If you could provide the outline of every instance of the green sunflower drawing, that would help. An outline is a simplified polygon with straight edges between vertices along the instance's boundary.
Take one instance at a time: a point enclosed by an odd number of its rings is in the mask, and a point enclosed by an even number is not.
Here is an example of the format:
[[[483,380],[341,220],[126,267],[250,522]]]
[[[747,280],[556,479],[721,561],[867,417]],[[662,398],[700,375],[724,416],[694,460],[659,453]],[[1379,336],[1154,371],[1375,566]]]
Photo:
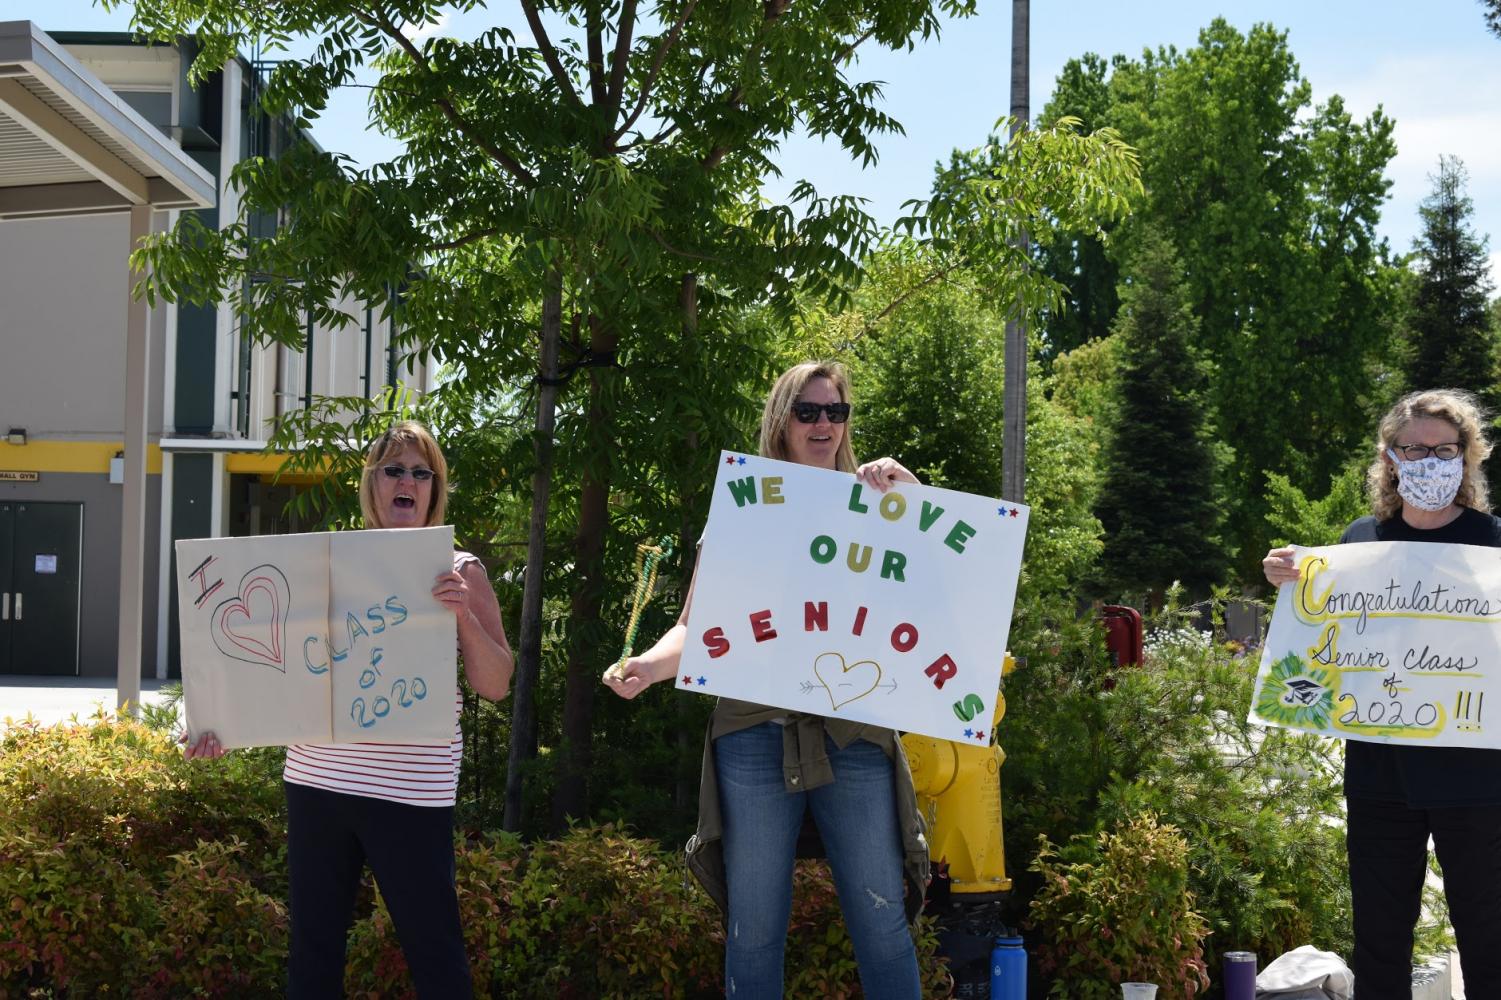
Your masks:
[[[1292,651],[1271,666],[1258,694],[1255,709],[1257,716],[1268,722],[1285,727],[1309,730],[1323,730],[1329,727],[1333,704],[1338,687],[1338,679],[1333,671],[1308,663]]]

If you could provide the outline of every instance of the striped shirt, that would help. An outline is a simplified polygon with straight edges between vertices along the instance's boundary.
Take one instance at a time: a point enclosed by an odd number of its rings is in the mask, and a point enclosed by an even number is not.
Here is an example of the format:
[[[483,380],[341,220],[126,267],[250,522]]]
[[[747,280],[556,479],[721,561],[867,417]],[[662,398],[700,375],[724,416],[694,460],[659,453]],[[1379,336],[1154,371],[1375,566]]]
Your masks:
[[[283,775],[286,782],[343,793],[420,806],[454,806],[464,743],[460,723],[462,693],[456,695],[454,734],[450,743],[401,744],[383,743],[302,744],[288,745]],[[468,552],[454,552],[454,568],[457,573],[468,563],[480,561]]]

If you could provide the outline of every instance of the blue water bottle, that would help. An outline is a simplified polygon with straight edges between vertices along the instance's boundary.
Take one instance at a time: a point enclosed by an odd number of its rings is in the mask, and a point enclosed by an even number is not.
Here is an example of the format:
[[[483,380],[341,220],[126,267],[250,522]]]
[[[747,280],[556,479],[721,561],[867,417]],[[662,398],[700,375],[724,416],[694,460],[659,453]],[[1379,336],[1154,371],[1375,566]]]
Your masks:
[[[990,993],[991,1000],[1026,1000],[1027,958],[1021,936],[999,937],[991,956],[991,970]]]

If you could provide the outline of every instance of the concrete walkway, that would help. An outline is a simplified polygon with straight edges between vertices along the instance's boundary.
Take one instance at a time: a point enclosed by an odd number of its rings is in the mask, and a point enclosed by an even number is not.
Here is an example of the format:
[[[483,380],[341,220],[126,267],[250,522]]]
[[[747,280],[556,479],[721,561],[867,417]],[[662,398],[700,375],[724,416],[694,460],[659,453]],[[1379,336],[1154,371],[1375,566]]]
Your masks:
[[[21,721],[29,715],[43,724],[53,724],[77,717],[81,721],[91,717],[100,705],[112,711],[116,705],[117,689],[115,678],[89,678],[21,675],[0,675],[0,728],[4,727],[6,718],[15,723]],[[143,679],[141,683],[141,703],[161,704],[165,699],[161,692],[164,682],[153,679]]]

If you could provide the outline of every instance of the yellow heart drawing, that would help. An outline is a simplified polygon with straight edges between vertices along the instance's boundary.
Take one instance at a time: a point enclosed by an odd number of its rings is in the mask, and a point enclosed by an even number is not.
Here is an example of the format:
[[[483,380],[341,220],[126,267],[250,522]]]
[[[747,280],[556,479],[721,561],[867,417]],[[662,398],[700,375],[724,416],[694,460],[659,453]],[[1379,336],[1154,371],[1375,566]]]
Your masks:
[[[837,711],[842,706],[865,696],[875,690],[881,680],[882,670],[879,664],[872,660],[859,661],[847,665],[842,654],[830,652],[819,655],[814,664],[815,674],[829,693],[833,709]],[[853,676],[851,672],[861,668],[871,668]],[[837,672],[834,666],[837,660]],[[865,683],[866,676],[870,680]]]

